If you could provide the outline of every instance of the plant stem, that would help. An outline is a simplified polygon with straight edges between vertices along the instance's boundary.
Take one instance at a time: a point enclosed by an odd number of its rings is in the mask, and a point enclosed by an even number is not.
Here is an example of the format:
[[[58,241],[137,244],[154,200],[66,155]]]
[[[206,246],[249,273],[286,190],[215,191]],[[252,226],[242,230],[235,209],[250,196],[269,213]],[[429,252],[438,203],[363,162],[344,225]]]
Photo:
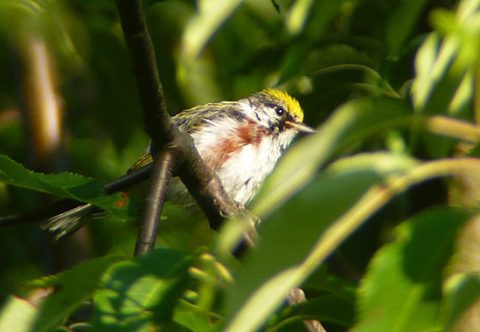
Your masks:
[[[151,180],[151,186],[149,194],[146,201],[146,209],[143,222],[137,238],[135,250],[135,256],[141,255],[153,249],[155,245],[158,228],[159,220],[168,187],[168,183],[171,176],[175,161],[174,153],[168,151],[159,153],[159,154],[154,163],[154,167]]]

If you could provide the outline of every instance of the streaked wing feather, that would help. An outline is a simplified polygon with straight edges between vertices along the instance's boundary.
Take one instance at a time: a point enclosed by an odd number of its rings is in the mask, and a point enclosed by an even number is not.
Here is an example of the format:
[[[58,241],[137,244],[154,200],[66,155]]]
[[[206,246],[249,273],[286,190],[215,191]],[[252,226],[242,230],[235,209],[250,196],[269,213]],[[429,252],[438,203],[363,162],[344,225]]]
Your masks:
[[[140,168],[144,166],[146,166],[153,162],[153,159],[150,153],[147,152],[130,167],[127,172],[129,172]]]
[[[220,117],[232,116],[242,118],[242,114],[235,105],[235,102],[224,102],[222,103],[211,103],[191,108],[181,112],[174,116],[172,120],[177,127],[182,131],[191,134],[199,130],[208,124],[211,125],[214,121]],[[137,169],[152,163],[153,159],[150,153],[147,152],[130,167],[129,171]]]

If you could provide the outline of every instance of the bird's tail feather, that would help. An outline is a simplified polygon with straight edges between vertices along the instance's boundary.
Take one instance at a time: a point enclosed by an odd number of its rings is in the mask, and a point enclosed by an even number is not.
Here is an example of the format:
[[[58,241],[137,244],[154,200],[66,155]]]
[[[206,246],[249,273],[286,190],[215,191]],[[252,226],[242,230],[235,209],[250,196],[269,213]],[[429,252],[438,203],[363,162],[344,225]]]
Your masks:
[[[49,218],[41,222],[40,227],[45,231],[51,234],[56,240],[62,237],[72,233],[79,229],[85,223],[86,219],[99,209],[90,204],[83,204],[62,213]]]

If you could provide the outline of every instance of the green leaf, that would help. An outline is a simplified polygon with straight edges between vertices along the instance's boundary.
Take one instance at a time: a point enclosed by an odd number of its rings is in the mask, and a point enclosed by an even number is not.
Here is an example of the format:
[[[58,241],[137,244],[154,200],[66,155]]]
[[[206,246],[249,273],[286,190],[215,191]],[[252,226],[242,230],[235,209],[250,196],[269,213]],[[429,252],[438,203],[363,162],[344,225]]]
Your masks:
[[[109,272],[104,275],[101,288],[94,296],[94,310],[92,323],[94,330],[103,331],[150,331],[158,326],[171,320],[176,305],[186,286],[187,276],[187,270],[191,261],[190,256],[174,250],[159,249],[134,260],[121,262],[113,266]]]
[[[340,14],[342,5],[345,1],[332,1],[324,0],[318,1],[304,0],[294,2],[287,17],[286,26],[289,33],[293,36],[297,36],[297,39],[287,48],[278,80],[276,84],[281,84],[297,74],[307,58],[313,53],[315,43],[326,29],[328,25],[334,18]]]
[[[31,26],[35,26],[38,28],[38,13],[42,12],[44,9],[39,1],[27,0],[22,1],[14,0],[5,0],[0,3],[0,33],[5,34],[8,36],[13,36],[17,38],[20,36],[19,31],[22,31],[18,28],[20,24],[29,21]],[[31,23],[35,23],[35,25]]]
[[[401,124],[410,123],[410,111],[406,104],[396,99],[378,98],[376,99],[360,99],[349,102],[341,107],[319,128],[317,133],[300,141],[293,147],[287,151],[273,173],[257,195],[252,209],[253,213],[261,217],[267,214],[285,201],[299,189],[303,187],[315,174],[335,153],[364,139],[369,136],[382,130],[390,129]]]
[[[0,3],[0,34],[5,34],[15,42],[11,44],[20,50],[23,47],[21,41],[26,42],[33,42],[33,35],[43,38],[48,41],[48,46],[57,53],[58,60],[64,58],[68,58],[68,64],[79,64],[80,59],[79,54],[79,49],[75,48],[77,40],[74,42],[73,38],[80,36],[76,35],[72,36],[73,26],[78,27],[76,18],[69,13],[63,3],[47,2],[39,0],[2,0]]]
[[[328,253],[322,249],[318,249],[321,243],[326,242],[323,236],[328,226],[340,233],[346,229],[341,225],[337,226],[334,222],[348,212],[370,187],[380,182],[383,178],[412,167],[415,163],[401,161],[405,157],[390,155],[370,155],[370,162],[350,162],[351,166],[339,166],[321,174],[298,194],[272,214],[270,218],[262,223],[259,231],[261,238],[254,251],[247,253],[242,269],[235,275],[235,285],[227,291],[226,299],[227,325],[226,330],[233,331],[254,330],[266,321],[267,317],[283,302],[288,292],[306,279],[322,261],[319,256],[326,257]],[[348,228],[349,234],[354,231],[355,227]]]
[[[0,331],[4,331],[27,332],[33,331],[33,326],[38,314],[38,309],[32,304],[25,300],[12,296],[10,296],[2,308],[0,312]]]
[[[401,2],[397,9],[393,12],[387,27],[387,40],[390,53],[398,53],[407,38],[413,29],[415,24],[427,2],[426,0],[407,0]]]
[[[440,58],[438,49],[440,44],[440,39],[438,35],[432,32],[425,40],[419,49],[416,56],[415,61],[416,76],[411,89],[413,104],[416,109],[422,110],[426,105],[429,99],[435,84],[442,78],[445,73],[447,65],[455,51],[454,44],[449,47],[443,44],[441,49],[442,55]]]
[[[22,165],[3,155],[0,155],[0,181],[12,185],[24,188],[60,196],[84,201],[90,198],[101,195],[103,190],[102,185],[94,180],[71,173],[49,174],[36,173],[23,167]]]
[[[179,301],[174,313],[174,321],[192,331],[199,332],[211,332],[214,328],[214,322],[219,319],[218,315],[205,311],[205,309],[182,300],[183,301]]]
[[[277,2],[276,0],[271,0],[271,2],[276,11],[279,13],[281,12],[280,7],[280,6]]]
[[[303,28],[308,17],[308,14],[311,10],[311,8],[315,1],[309,0],[299,0],[293,4],[288,16],[287,22],[286,23],[287,29],[293,36],[301,32]],[[324,1],[318,1],[318,3],[328,4],[332,4],[332,2]],[[325,16],[321,16],[321,18],[325,19]],[[333,2],[334,5],[339,2]]]
[[[452,331],[455,324],[470,307],[474,304],[478,306],[478,302],[480,298],[480,276],[476,273],[461,273],[453,276],[446,282],[445,293],[445,300],[442,306],[442,320],[445,324],[445,331]]]
[[[63,173],[49,174],[38,173],[28,169],[4,155],[0,155],[0,182],[11,185],[27,189],[71,199],[83,202],[88,202],[100,207],[105,210],[110,212],[121,218],[126,218],[128,211],[127,205],[120,207],[115,203],[124,200],[119,194],[105,196],[103,186],[101,183],[94,179],[67,172]]]
[[[230,16],[243,1],[244,0],[226,0],[220,1],[204,0],[200,0],[198,4],[198,12],[188,23],[185,28],[182,40],[182,48],[187,60],[191,60],[196,58],[208,41],[213,35],[224,21]]]
[[[449,259],[452,255],[456,234],[469,217],[468,213],[460,210],[445,208],[437,208],[416,216],[398,228],[398,238],[392,243],[387,245],[378,252],[371,263],[368,273],[364,278],[358,294],[359,319],[354,331],[420,331],[433,330],[438,327],[438,323],[441,295],[442,274]]]
[[[90,260],[82,263],[70,270],[61,273],[57,275],[43,278],[30,283],[31,287],[41,288],[54,287],[54,292],[45,299],[41,304],[39,308],[39,316],[36,322],[34,331],[48,331],[60,323],[79,307],[82,303],[90,298],[99,286],[100,279],[106,269],[121,258],[109,256]]]
[[[438,113],[447,112],[452,115],[458,115],[463,108],[462,106],[468,103],[473,94],[472,88],[468,86],[473,84],[471,77],[478,67],[480,44],[478,40],[480,29],[478,23],[479,1],[461,1],[456,13],[443,10],[433,11],[432,20],[438,31],[430,34],[418,51],[415,62],[416,74],[412,87],[412,97],[415,108],[420,111],[426,111]]]
[[[426,114],[446,114],[463,119],[472,117],[471,110],[474,103],[475,74],[478,70],[480,43],[479,44],[480,28],[478,23],[479,1],[460,1],[456,11],[437,10],[432,12],[432,23],[436,27],[436,31],[430,34],[419,49],[415,61],[416,76],[413,81],[411,90],[413,104],[416,111]],[[425,135],[425,149],[431,158],[436,158],[448,156],[454,147],[453,141],[443,139],[429,135]]]

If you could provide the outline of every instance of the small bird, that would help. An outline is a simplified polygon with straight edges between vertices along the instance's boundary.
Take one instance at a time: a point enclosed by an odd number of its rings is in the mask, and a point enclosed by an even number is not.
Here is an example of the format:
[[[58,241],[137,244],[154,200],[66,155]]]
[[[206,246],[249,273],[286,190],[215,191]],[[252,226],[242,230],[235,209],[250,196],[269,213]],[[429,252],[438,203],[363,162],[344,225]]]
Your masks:
[[[299,102],[287,93],[281,90],[269,88],[253,94],[246,98],[235,101],[225,101],[197,106],[182,112],[172,118],[174,124],[182,131],[189,134],[192,138],[195,146],[206,165],[216,172],[226,192],[238,203],[242,206],[246,206],[256,193],[263,182],[270,173],[285,150],[299,132],[308,133],[313,133],[314,129],[303,124],[304,114]],[[97,209],[90,204],[84,204],[63,213],[50,218],[41,223],[42,229],[52,232],[57,239],[77,229],[83,220]],[[169,190],[169,200],[183,202],[186,200],[175,196],[187,196],[187,190],[178,181],[172,185],[173,189]],[[148,152],[131,167],[138,168],[152,162],[151,156]]]

